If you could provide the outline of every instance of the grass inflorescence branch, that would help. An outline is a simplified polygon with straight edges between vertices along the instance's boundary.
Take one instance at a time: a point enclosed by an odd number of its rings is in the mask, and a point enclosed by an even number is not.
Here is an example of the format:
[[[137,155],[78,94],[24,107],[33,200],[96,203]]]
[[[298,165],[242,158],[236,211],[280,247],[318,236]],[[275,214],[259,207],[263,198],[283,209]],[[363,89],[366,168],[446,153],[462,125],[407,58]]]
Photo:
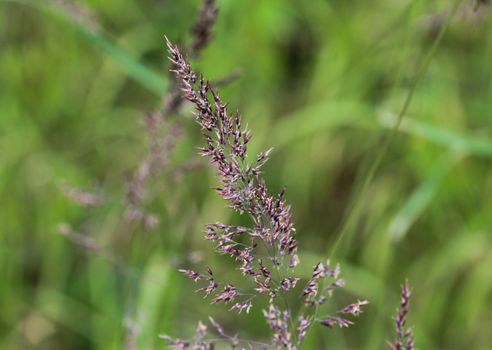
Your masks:
[[[345,327],[352,325],[352,321],[344,318],[348,315],[358,316],[367,301],[358,301],[345,307],[337,312],[321,318],[315,316],[316,308],[327,301],[334,289],[344,286],[343,280],[339,278],[340,268],[338,264],[333,265],[328,261],[314,265],[312,275],[300,290],[299,277],[294,274],[294,269],[300,262],[290,206],[285,201],[285,190],[276,195],[269,193],[261,176],[263,166],[267,161],[272,149],[262,152],[251,163],[247,155],[248,143],[251,138],[251,132],[242,126],[242,119],[238,112],[230,113],[227,106],[210,82],[194,72],[181,50],[166,38],[171,62],[185,99],[195,105],[195,117],[201,128],[205,144],[200,150],[201,155],[208,157],[216,170],[220,184],[216,191],[229,203],[229,207],[242,214],[247,214],[251,220],[251,227],[235,226],[219,223],[207,225],[206,239],[214,241],[217,253],[232,256],[239,264],[243,279],[249,281],[250,288],[246,290],[239,289],[234,283],[218,281],[210,267],[205,274],[189,269],[179,270],[196,283],[205,282],[199,291],[211,296],[213,303],[231,304],[230,310],[249,312],[254,305],[254,298],[264,295],[268,298],[268,308],[262,312],[272,332],[270,347],[297,350],[311,327],[315,322],[330,328],[334,326]],[[288,302],[288,295],[296,295],[305,306],[296,318]],[[174,340],[166,336],[169,344],[187,350],[197,342]],[[267,259],[260,254],[260,249],[267,252]],[[253,344],[249,343],[250,348],[258,348]],[[198,337],[202,343],[203,337]],[[239,242],[238,237],[244,238]],[[235,348],[234,342],[230,343]]]

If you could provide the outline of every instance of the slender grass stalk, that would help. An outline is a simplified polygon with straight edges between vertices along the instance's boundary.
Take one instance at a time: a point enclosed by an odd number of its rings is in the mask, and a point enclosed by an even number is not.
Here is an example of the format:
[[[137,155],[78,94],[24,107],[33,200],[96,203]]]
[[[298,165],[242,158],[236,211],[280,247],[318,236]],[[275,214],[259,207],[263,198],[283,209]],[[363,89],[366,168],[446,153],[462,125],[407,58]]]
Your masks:
[[[395,123],[393,127],[383,140],[378,153],[371,165],[361,187],[357,192],[351,208],[349,208],[349,213],[343,223],[340,230],[335,235],[335,239],[329,251],[329,256],[334,256],[341,242],[356,222],[363,204],[365,202],[363,199],[384,157],[388,151],[390,146],[398,135],[398,131],[404,117],[407,113],[411,103],[418,84],[426,72],[449,26],[451,20],[454,16],[460,5],[462,0],[457,1],[448,15],[444,24],[441,28],[432,45],[428,52],[422,61],[409,88],[409,91],[404,101],[401,109],[397,116]]]

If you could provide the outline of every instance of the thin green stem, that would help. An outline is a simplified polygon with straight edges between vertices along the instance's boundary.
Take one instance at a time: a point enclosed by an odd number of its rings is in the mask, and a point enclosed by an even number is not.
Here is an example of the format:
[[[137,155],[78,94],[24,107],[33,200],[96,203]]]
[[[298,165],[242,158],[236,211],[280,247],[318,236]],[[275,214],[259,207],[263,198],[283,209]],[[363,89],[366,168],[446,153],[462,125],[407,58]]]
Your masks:
[[[452,10],[448,15],[445,22],[434,41],[430,49],[420,65],[415,76],[410,85],[409,91],[399,112],[394,126],[384,140],[376,157],[371,166],[354,203],[341,229],[336,235],[335,241],[330,251],[329,256],[333,256],[339,246],[341,241],[350,229],[356,222],[364,201],[361,199],[365,196],[370,184],[371,184],[375,174],[379,167],[390,146],[396,137],[398,133],[399,128],[404,117],[407,113],[415,93],[417,85],[427,70],[443,37],[449,26],[451,20],[463,0],[458,0]]]
[[[371,166],[354,203],[342,227],[336,235],[335,241],[328,255],[333,257],[342,240],[352,226],[356,221],[363,202],[361,199],[364,197],[382,161],[390,146],[396,137],[398,133],[399,128],[404,117],[407,113],[415,93],[418,83],[426,72],[431,61],[449,26],[450,22],[462,1],[458,0],[452,10],[448,15],[445,22],[434,41],[431,47],[420,65],[414,78],[411,83],[408,94],[405,99],[394,126],[390,132],[383,141],[382,145],[378,154]],[[319,310],[319,306],[316,304],[312,317],[316,320]],[[320,291],[325,287],[323,281],[320,281]],[[302,306],[298,314],[305,309]]]

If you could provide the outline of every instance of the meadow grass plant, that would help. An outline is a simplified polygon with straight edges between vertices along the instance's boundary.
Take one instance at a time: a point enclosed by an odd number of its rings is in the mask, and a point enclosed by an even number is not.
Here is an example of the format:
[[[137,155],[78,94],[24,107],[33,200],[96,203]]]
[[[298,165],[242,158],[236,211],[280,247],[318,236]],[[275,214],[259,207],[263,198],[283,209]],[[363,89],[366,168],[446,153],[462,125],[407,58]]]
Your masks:
[[[270,194],[261,176],[263,167],[272,149],[259,153],[253,161],[249,161],[247,150],[252,133],[244,127],[239,112],[232,113],[213,86],[202,76],[195,73],[179,48],[166,38],[173,69],[186,99],[195,105],[195,117],[201,128],[206,147],[200,148],[200,154],[209,158],[216,171],[220,185],[215,189],[221,197],[227,201],[230,208],[250,217],[250,227],[234,226],[218,222],[207,226],[205,238],[215,243],[216,253],[228,255],[235,260],[247,287],[241,288],[215,274],[210,267],[204,273],[188,269],[179,270],[195,282],[204,284],[197,290],[211,297],[211,303],[231,304],[230,311],[249,313],[257,298],[267,297],[269,306],[263,310],[264,317],[271,330],[271,343],[258,345],[247,341],[241,343],[241,338],[237,336],[226,336],[222,327],[211,318],[212,325],[224,339],[230,341],[232,348],[284,348],[290,350],[298,350],[311,326],[317,324],[330,328],[352,326],[353,322],[346,316],[359,316],[364,305],[369,303],[365,300],[358,300],[328,315],[318,316],[318,307],[327,302],[336,289],[344,286],[344,282],[340,277],[340,266],[327,261],[315,264],[310,280],[302,281],[294,271],[300,262],[290,206],[286,204],[283,191],[276,195]],[[194,340],[174,339],[166,335],[161,336],[172,347],[178,349],[214,349],[215,342],[206,340],[206,327],[200,322]],[[292,295],[297,296],[304,305],[296,312],[289,304]]]

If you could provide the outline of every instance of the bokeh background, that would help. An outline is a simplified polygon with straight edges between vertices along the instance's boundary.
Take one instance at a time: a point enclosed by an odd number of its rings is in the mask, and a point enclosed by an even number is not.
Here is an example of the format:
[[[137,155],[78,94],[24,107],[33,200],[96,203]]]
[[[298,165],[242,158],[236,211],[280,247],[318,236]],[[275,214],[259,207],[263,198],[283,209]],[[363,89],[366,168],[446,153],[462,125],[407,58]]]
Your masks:
[[[400,285],[407,277],[413,287],[410,323],[414,325],[418,349],[490,349],[492,345],[492,168],[492,13],[488,1],[452,1],[218,0],[220,11],[213,41],[192,64],[214,81],[239,72],[239,78],[220,90],[233,109],[239,109],[252,130],[251,152],[275,147],[264,174],[272,192],[287,187],[287,201],[292,205],[306,278],[313,262],[329,257],[340,262],[347,287],[332,300],[334,304],[358,298],[372,302],[353,328],[340,330],[317,329],[310,334],[306,349],[382,349],[393,335],[393,321]],[[217,184],[212,170],[195,153],[202,140],[188,104],[168,119],[161,135],[176,135],[176,145],[167,163],[145,181],[145,194],[135,215],[150,213],[142,220],[129,220],[128,182],[149,151],[149,138],[142,122],[147,113],[158,110],[170,81],[163,36],[187,44],[201,1],[132,0],[38,1],[0,0],[0,349],[164,349],[159,333],[190,337],[197,322],[213,315],[231,333],[239,329],[241,337],[261,340],[268,336],[259,308],[238,317],[222,306],[211,306],[194,292],[195,286],[175,270],[186,266],[201,269],[212,265],[221,275],[234,280],[239,275],[229,258],[214,255],[211,244],[203,239],[203,225],[217,221],[239,221],[211,189]]]

